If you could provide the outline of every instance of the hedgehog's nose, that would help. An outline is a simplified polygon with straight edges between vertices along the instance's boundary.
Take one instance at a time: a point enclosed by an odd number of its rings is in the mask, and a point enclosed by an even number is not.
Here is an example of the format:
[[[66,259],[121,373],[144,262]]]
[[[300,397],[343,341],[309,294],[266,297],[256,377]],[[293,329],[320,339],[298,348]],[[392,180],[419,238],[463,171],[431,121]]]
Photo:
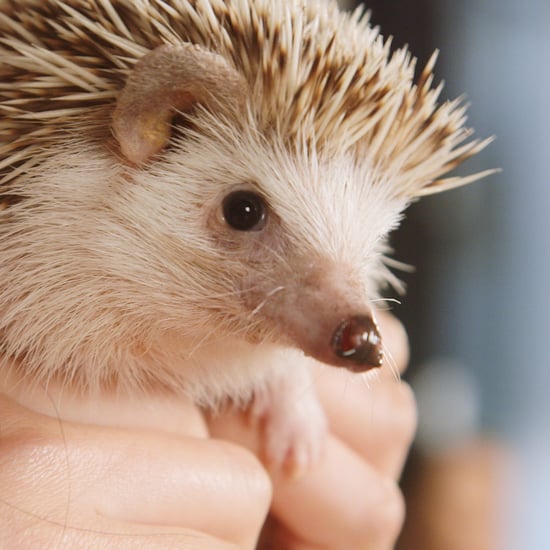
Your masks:
[[[382,339],[377,325],[373,317],[368,315],[356,315],[347,319],[340,324],[334,333],[332,340],[332,346],[335,354],[340,358],[346,360],[346,367],[355,372],[361,372],[373,368],[382,366],[383,358]]]

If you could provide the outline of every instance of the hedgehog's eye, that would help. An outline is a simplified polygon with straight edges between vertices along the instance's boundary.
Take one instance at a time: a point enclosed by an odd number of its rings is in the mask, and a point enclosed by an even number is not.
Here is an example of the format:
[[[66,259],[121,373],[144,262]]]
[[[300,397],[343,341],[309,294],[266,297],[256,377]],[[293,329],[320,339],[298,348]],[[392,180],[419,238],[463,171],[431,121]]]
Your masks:
[[[266,219],[266,205],[264,199],[255,192],[244,190],[240,190],[231,193],[224,198],[222,205],[223,216],[226,223],[234,229],[241,231],[259,231],[264,227]]]

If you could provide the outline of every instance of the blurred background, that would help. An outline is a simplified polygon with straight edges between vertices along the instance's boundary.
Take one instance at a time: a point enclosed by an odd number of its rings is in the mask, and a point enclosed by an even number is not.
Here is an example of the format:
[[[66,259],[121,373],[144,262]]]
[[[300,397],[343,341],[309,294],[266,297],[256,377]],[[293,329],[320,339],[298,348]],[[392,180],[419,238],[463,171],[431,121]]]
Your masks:
[[[441,49],[435,79],[446,81],[443,99],[464,95],[470,104],[469,123],[480,137],[495,135],[497,140],[460,170],[463,174],[494,167],[502,167],[502,172],[474,185],[424,199],[410,208],[406,222],[394,237],[395,257],[417,267],[413,274],[402,274],[409,293],[394,310],[408,328],[412,350],[409,378],[419,401],[419,433],[402,483],[408,502],[408,520],[398,549],[409,550],[550,550],[550,352],[550,119],[550,0],[366,0],[373,24],[380,26],[383,36],[393,35],[395,48],[408,44],[422,67],[434,49]],[[341,0],[348,8],[358,2]]]

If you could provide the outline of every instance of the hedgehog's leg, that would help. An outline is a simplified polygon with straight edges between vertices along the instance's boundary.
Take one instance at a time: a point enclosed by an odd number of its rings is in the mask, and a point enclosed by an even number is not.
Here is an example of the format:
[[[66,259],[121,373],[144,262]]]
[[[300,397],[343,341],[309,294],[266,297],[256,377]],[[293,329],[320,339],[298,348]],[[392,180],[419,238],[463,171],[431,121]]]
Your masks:
[[[309,468],[319,460],[323,448],[327,430],[327,423],[325,414],[318,400],[308,367],[308,359],[290,351],[284,355],[287,360],[280,372],[276,375],[260,390],[256,391],[250,413],[261,420],[263,429],[263,457],[269,468],[279,468],[292,477],[299,477],[307,472]]]

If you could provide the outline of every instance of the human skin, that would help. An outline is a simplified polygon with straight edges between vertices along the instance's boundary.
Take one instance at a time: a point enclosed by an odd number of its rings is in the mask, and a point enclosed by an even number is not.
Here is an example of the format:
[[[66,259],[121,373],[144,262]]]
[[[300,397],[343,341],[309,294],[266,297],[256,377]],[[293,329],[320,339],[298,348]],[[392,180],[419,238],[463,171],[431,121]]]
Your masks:
[[[408,358],[407,338],[399,322],[381,311],[378,318],[388,351],[386,366],[368,381],[342,370],[312,364],[313,380],[329,421],[329,434],[320,461],[298,480],[263,466],[260,460],[261,422],[252,421],[249,414],[231,411],[209,418],[189,402],[161,397],[138,399],[107,397],[91,400],[3,383],[10,395],[0,395],[0,547],[24,549],[56,548],[169,549],[255,549],[266,515],[270,514],[258,547],[294,550],[389,550],[394,544],[403,521],[404,507],[397,481],[414,432],[416,420],[414,399],[408,386],[395,375],[404,369]]]

